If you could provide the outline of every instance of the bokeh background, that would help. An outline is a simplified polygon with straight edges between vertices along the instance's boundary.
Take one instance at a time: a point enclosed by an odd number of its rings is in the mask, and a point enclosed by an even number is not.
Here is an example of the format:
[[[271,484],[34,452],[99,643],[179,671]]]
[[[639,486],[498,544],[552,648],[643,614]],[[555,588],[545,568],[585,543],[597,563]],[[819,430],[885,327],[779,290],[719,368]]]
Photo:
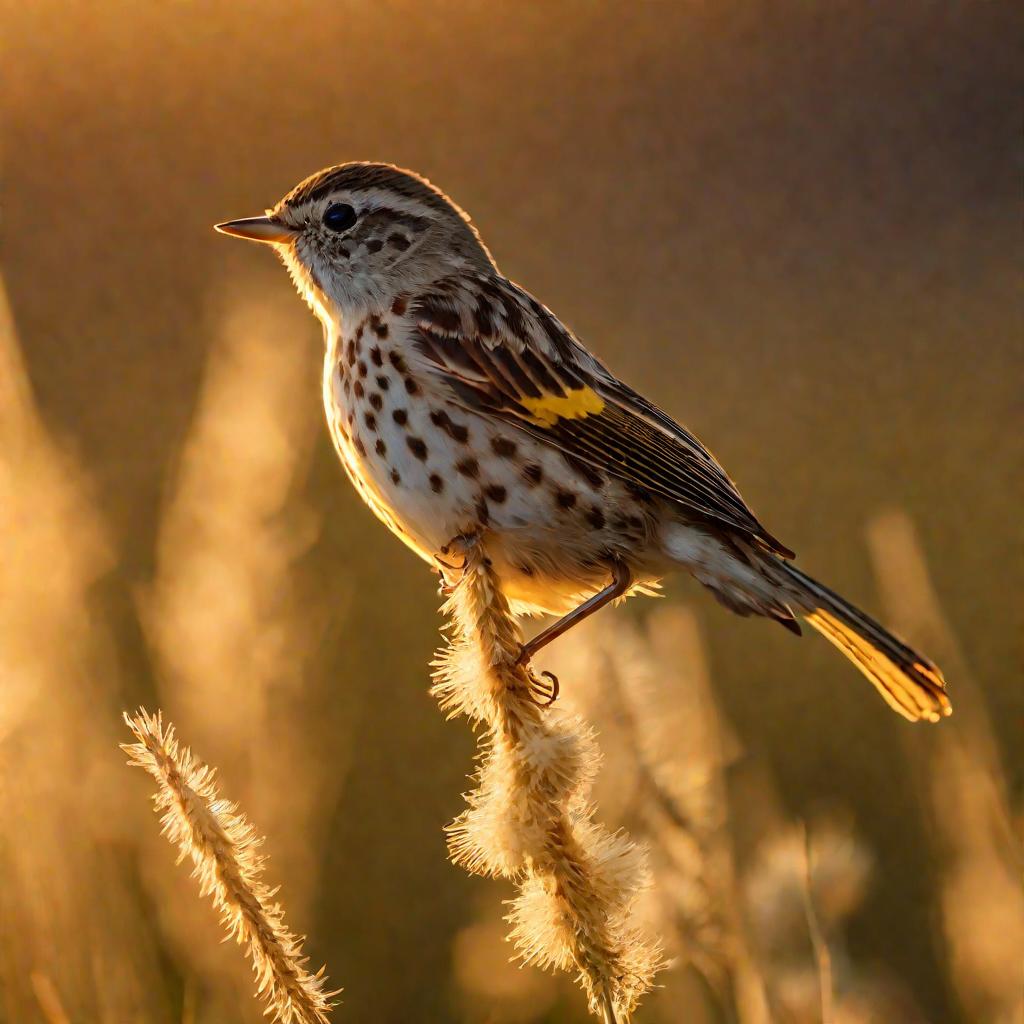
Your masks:
[[[336,1021],[581,1022],[583,1001],[572,988],[504,965],[499,884],[468,877],[447,863],[442,826],[459,812],[474,745],[465,722],[446,722],[427,692],[428,664],[438,640],[436,580],[362,508],[336,463],[319,411],[320,330],[269,253],[213,235],[212,222],[261,212],[308,172],[347,159],[389,160],[423,172],[469,210],[504,272],[532,290],[629,381],[693,428],[722,459],[765,524],[800,553],[801,564],[894,623],[944,661],[957,714],[940,728],[909,727],[826,644],[731,616],[686,581],[671,581],[666,598],[602,613],[600,630],[551,650],[569,700],[581,702],[608,741],[602,809],[652,844],[658,884],[649,902],[678,961],[637,1021],[756,1019],[727,998],[740,945],[766,1020],[820,1020],[820,971],[796,906],[813,893],[831,946],[838,1021],[1023,1021],[1021,851],[1024,727],[1021,644],[1022,323],[1021,319],[1021,9],[995,0],[864,2],[502,3],[396,2],[146,4],[41,0],[3,7],[3,313],[0,322],[0,1021],[251,1022],[260,1018],[245,966],[156,829],[143,776],[124,767],[122,708],[161,706],[263,832],[290,920],[345,993]],[[682,759],[655,790],[660,817],[620,791],[639,763],[601,689],[626,687],[642,747],[645,700],[627,682],[637,668],[680,685],[672,737],[656,747]],[[728,918],[710,940],[692,925],[701,913]],[[805,887],[808,849],[829,871]],[[779,937],[779,914],[798,934]]]

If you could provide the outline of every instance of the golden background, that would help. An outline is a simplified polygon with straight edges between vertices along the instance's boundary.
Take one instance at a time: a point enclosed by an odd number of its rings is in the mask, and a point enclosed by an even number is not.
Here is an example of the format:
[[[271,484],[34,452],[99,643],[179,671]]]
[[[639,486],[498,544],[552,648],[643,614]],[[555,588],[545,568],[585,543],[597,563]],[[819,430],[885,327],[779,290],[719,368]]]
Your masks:
[[[161,706],[268,838],[269,871],[314,962],[345,988],[336,1021],[582,1021],[579,993],[520,973],[474,967],[481,943],[496,941],[501,884],[471,878],[447,863],[442,827],[460,811],[474,744],[465,722],[447,723],[427,693],[428,663],[438,642],[436,579],[374,521],[343,477],[320,419],[320,330],[269,253],[215,236],[213,222],[260,213],[308,172],[349,159],[386,160],[421,171],[469,211],[502,269],[555,310],[613,369],[704,438],[768,528],[800,553],[801,565],[893,623],[899,615],[900,579],[890,602],[870,556],[917,538],[948,628],[930,650],[945,666],[956,715],[937,729],[903,723],[827,644],[729,615],[687,580],[670,581],[669,601],[694,608],[717,708],[729,728],[738,871],[755,862],[766,786],[781,822],[841,818],[875,865],[842,936],[850,962],[884,975],[902,995],[906,1021],[1013,1020],[1012,943],[1024,937],[1020,863],[1024,720],[1020,649],[1022,384],[1019,13],[1001,2],[439,3],[11,4],[2,15],[3,81],[2,275],[9,309],[0,320],[0,684],[1,1021],[257,1021],[242,955],[218,944],[217,922],[149,818],[144,780],[124,766],[122,708]],[[677,968],[636,1021],[716,1020]],[[994,784],[1010,831],[989,842],[962,890],[957,834],[985,842],[992,823],[976,819]],[[659,605],[635,600],[600,619],[646,622]],[[969,772],[942,745],[965,735]]]

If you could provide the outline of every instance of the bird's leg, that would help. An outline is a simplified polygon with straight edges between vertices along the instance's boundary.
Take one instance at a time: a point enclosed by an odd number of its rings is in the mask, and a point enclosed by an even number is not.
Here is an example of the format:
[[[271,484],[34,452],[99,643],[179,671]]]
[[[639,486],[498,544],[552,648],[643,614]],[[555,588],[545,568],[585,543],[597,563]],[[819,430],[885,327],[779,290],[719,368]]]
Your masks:
[[[534,654],[587,617],[626,593],[632,584],[632,576],[624,562],[617,559],[611,563],[612,579],[611,583],[603,589],[545,629],[522,647],[518,660],[518,664],[524,664],[530,660]],[[558,686],[557,680],[552,677],[554,694],[551,701],[557,696]]]

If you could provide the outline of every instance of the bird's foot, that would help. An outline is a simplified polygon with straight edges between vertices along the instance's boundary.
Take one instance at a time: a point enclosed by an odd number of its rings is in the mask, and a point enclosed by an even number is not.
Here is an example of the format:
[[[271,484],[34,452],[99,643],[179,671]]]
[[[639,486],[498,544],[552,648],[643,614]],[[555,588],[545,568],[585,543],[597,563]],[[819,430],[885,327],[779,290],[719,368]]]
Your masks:
[[[459,534],[442,547],[439,553],[434,555],[435,568],[441,577],[440,594],[445,597],[450,596],[461,579],[469,553],[478,540],[477,534]]]
[[[554,704],[560,694],[560,686],[558,678],[555,674],[549,671],[535,672],[530,664],[530,651],[528,645],[524,645],[517,660],[516,665],[524,669],[529,679],[529,688],[531,700],[539,706],[546,708]]]

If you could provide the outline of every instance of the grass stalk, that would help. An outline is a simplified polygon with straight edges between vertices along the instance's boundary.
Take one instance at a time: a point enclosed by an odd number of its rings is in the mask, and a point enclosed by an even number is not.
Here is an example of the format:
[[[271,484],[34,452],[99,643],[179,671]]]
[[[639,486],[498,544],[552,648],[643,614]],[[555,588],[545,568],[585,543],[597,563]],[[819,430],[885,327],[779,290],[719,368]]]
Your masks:
[[[188,748],[180,745],[171,726],[164,727],[160,713],[151,716],[142,708],[134,715],[123,716],[138,742],[121,745],[133,765],[143,768],[156,780],[155,809],[161,814],[162,832],[180,851],[179,861],[189,857],[202,894],[211,896],[229,936],[246,947],[256,976],[257,993],[266,1001],[268,1014],[281,1024],[328,1024],[334,993],[327,991],[323,967],[314,975],[305,968],[309,958],[302,954],[302,941],[285,926],[283,910],[271,890],[261,879],[265,859],[257,852],[263,840],[236,806],[221,798],[214,783],[214,770],[199,761]]]
[[[467,546],[465,566],[445,608],[451,619],[451,641],[436,663],[434,694],[450,714],[466,714],[481,728],[476,790],[467,795],[468,809],[448,828],[451,859],[473,873],[513,879],[519,887],[508,917],[512,940],[523,962],[574,972],[588,999],[591,1012],[606,1024],[625,1024],[662,963],[660,949],[631,922],[632,903],[647,884],[646,859],[623,832],[612,833],[594,822],[588,796],[599,758],[591,729],[579,717],[535,703],[529,671],[517,663],[522,637],[481,544]]]

